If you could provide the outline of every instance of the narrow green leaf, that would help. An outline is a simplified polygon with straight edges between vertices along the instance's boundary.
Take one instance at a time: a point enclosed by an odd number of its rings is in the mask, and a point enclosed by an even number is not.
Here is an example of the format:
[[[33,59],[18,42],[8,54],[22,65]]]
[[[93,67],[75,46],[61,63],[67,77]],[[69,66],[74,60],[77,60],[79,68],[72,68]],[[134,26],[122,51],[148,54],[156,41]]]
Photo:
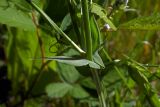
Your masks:
[[[96,20],[94,16],[95,15],[91,15],[90,20],[91,29],[92,43],[92,49],[94,53],[99,47],[100,45],[100,40],[99,40],[101,35],[100,34],[98,26],[96,22]]]
[[[45,57],[46,60],[53,60],[63,63],[75,66],[83,66],[88,65],[93,68],[100,69],[100,66],[94,62],[92,61],[90,61],[86,59],[75,58],[66,56],[55,56],[53,57]],[[40,57],[39,59],[41,59]]]
[[[145,16],[140,17],[132,20],[119,26],[119,29],[124,29],[139,30],[160,30],[160,13],[156,14],[154,14],[150,16],[147,17]]]
[[[73,88],[72,86],[66,83],[53,83],[49,84],[46,88],[46,92],[49,97],[54,98],[60,98],[65,96],[69,91],[70,90]]]

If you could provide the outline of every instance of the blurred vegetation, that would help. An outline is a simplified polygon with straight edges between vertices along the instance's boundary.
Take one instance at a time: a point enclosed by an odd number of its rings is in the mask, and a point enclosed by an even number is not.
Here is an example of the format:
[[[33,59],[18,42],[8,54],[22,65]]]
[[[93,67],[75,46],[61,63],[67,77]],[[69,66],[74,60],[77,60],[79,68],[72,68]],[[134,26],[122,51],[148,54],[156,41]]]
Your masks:
[[[160,101],[160,35],[160,0],[127,0],[114,0],[93,0],[92,8],[89,4],[90,18],[91,25],[92,43],[92,48],[93,60],[88,61],[87,56],[77,51],[72,44],[51,25],[42,16],[35,8],[28,3],[29,0],[0,0],[0,88],[0,107],[99,107],[100,105],[98,97],[100,97],[91,70],[96,69],[99,77],[104,98],[107,107],[159,107]],[[85,34],[84,20],[81,14],[81,0],[33,0],[31,1],[43,10],[59,27],[69,37],[83,50],[87,51]]]

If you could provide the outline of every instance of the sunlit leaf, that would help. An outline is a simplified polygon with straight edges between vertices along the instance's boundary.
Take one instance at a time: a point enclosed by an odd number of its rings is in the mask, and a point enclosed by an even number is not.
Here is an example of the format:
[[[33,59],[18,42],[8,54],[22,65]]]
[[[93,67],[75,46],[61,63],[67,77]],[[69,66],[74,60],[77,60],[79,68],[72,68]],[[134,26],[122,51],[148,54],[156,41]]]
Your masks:
[[[17,9],[16,7],[12,6],[13,7],[3,8],[5,7],[0,7],[0,23],[5,24],[6,24],[12,27],[16,27],[26,30],[34,31],[35,29],[35,27],[31,17],[29,14]]]

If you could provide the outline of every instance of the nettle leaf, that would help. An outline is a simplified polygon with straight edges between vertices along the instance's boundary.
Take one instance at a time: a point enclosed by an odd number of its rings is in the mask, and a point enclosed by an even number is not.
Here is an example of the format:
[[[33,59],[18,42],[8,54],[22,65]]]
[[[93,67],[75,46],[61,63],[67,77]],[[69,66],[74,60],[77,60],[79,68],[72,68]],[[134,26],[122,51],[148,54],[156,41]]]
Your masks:
[[[53,60],[63,63],[70,65],[77,66],[83,66],[88,65],[92,68],[100,69],[100,66],[94,62],[90,61],[86,59],[75,58],[66,56],[55,56],[53,57],[45,57],[46,60]]]
[[[80,85],[76,84],[75,84],[71,90],[69,92],[70,95],[75,98],[80,99],[89,97],[89,93],[86,92]]]
[[[32,19],[30,16],[27,12],[22,12],[24,11],[19,10],[14,6],[9,6],[11,7],[3,8],[5,7],[0,7],[0,23],[8,25],[12,27],[24,28],[22,29],[26,30],[33,31],[35,30],[34,22],[33,24]]]
[[[124,29],[139,30],[160,30],[160,13],[156,14],[154,14],[150,16],[146,17],[148,16],[144,16],[137,18],[136,18],[130,21],[119,26],[119,29]]]
[[[46,92],[49,97],[54,98],[60,98],[65,96],[69,91],[70,90],[73,88],[72,86],[66,83],[53,83],[49,84],[46,88]]]
[[[92,3],[92,5],[91,12],[99,16],[104,22],[110,26],[110,28],[114,29],[112,30],[117,30],[117,29],[113,23],[107,18],[107,14],[105,10],[100,6],[94,3]]]

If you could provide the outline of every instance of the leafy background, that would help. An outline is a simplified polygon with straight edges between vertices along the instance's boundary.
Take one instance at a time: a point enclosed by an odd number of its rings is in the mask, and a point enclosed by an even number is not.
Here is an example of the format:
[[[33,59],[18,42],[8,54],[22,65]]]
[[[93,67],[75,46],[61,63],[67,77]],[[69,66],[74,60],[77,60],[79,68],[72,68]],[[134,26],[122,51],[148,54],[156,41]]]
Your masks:
[[[0,83],[2,88],[0,90],[0,106],[15,107],[21,106],[28,107],[98,107],[98,101],[96,91],[96,87],[91,78],[88,66],[80,67],[80,62],[73,62],[75,66],[50,60],[45,60],[41,57],[52,57],[58,55],[73,56],[77,56],[80,54],[71,47],[67,41],[51,28],[41,16],[29,6],[25,0],[0,0],[0,58],[0,64],[1,68],[0,72],[1,76]],[[99,65],[105,65],[104,69],[99,70],[100,78],[103,84],[103,89],[105,93],[106,101],[109,107],[158,107],[160,84],[159,80],[160,76],[160,31],[159,33],[160,25],[160,0],[129,0],[128,6],[129,6],[128,10],[118,8],[110,17],[111,20],[103,19],[110,25],[113,30],[105,29],[103,21],[97,19],[97,22],[101,31],[102,38],[107,39],[104,47],[107,51],[110,58],[105,58],[105,53],[100,53],[101,58],[94,58],[104,61]],[[68,8],[66,0],[33,0],[39,7],[43,9],[60,28],[73,40],[78,43],[75,33],[71,24],[71,17],[68,16]],[[110,12],[110,6],[114,4],[115,0],[92,0],[101,6],[105,9],[106,13]],[[97,10],[96,4],[95,9],[91,10],[101,18],[104,13],[100,14],[101,12]],[[126,66],[127,62],[130,66]],[[79,15],[81,13],[77,10]]]

